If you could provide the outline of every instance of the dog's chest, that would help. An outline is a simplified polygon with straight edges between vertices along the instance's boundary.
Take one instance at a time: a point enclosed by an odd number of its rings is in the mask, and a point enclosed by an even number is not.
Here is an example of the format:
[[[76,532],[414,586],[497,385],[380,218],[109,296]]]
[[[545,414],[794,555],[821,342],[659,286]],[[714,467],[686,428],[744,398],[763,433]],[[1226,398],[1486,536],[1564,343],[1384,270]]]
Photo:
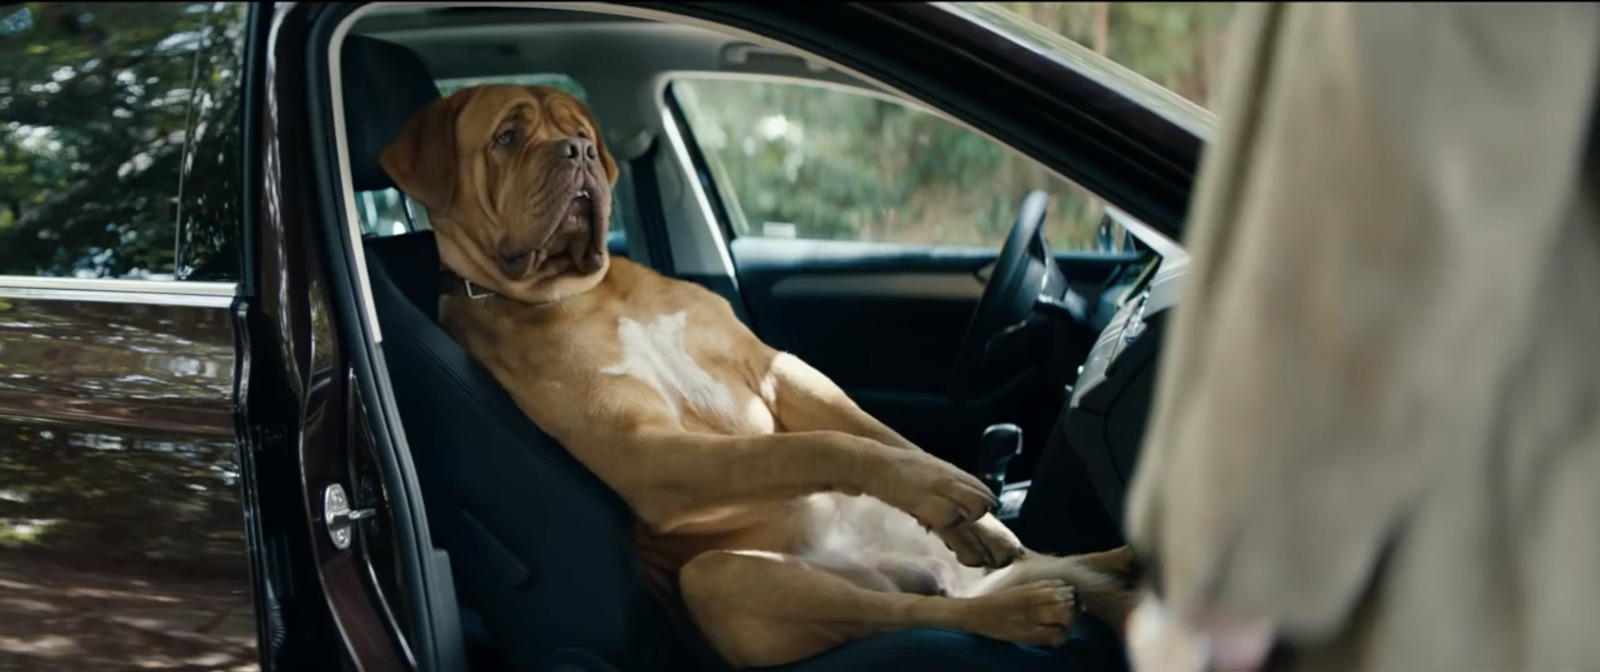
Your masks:
[[[616,337],[621,352],[619,360],[601,369],[601,374],[632,377],[649,386],[672,415],[688,425],[697,420],[713,430],[732,433],[764,433],[773,431],[773,419],[765,404],[748,390],[730,386],[723,381],[738,378],[718,369],[726,360],[699,338],[691,338],[687,332],[695,327],[686,311],[678,311],[642,321],[625,316],[618,319]]]

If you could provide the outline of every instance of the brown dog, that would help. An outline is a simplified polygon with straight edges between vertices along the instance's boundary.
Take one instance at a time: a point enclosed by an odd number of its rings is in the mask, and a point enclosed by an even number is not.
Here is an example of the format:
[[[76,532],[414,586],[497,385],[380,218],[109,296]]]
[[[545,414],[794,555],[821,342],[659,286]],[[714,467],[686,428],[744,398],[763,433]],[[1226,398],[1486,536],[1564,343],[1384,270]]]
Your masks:
[[[429,209],[443,264],[465,281],[441,299],[441,322],[502,383],[525,412],[627,501],[641,522],[640,555],[687,611],[710,646],[736,667],[790,663],[873,633],[918,626],[954,628],[1014,642],[1060,644],[1080,607],[1119,628],[1133,600],[1117,574],[1129,559],[1124,549],[1066,559],[1029,553],[992,514],[993,496],[977,478],[923,452],[858,408],[835,384],[802,361],[767,347],[738,320],[725,300],[700,287],[607,255],[604,243],[616,170],[591,115],[579,101],[553,88],[492,85],[461,90],[420,112],[381,156],[381,165],[404,191]]]

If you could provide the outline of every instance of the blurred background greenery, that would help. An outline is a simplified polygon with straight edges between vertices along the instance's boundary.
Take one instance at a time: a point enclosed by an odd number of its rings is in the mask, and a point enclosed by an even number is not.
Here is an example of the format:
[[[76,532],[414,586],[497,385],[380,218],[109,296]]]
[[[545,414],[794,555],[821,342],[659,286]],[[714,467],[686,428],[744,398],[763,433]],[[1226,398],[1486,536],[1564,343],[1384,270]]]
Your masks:
[[[1226,43],[1226,30],[1237,3],[1199,2],[1110,2],[1046,3],[1000,2],[995,4],[1092,50],[1201,106],[1208,106]]]
[[[206,279],[237,266],[237,252],[213,224],[237,222],[241,191],[237,182],[240,137],[237,113],[242,73],[245,3],[151,3],[18,3],[0,7],[0,274],[161,279]]]
[[[703,76],[676,79],[672,85],[728,204],[736,235],[992,247],[1002,243],[1025,193],[1040,188],[1052,196],[1045,238],[1058,250],[1096,250],[1106,243],[1095,235],[1102,221],[1103,205],[1092,194],[983,136],[924,109],[856,90],[779,80]],[[1234,3],[968,3],[987,13],[1001,8],[1087,48],[1202,107],[1210,95]]]

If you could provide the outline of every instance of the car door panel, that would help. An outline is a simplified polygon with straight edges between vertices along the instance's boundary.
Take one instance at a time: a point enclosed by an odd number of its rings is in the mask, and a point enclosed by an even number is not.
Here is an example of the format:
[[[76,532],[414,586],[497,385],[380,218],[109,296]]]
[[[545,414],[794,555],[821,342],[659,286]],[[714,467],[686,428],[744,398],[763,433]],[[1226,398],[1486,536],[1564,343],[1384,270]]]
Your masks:
[[[235,362],[231,283],[168,283],[0,277],[0,520],[0,573],[10,580],[0,583],[0,639],[29,644],[0,651],[0,669],[122,670],[141,665],[176,666],[202,659],[219,670],[255,664],[257,627],[243,517],[233,403]]]

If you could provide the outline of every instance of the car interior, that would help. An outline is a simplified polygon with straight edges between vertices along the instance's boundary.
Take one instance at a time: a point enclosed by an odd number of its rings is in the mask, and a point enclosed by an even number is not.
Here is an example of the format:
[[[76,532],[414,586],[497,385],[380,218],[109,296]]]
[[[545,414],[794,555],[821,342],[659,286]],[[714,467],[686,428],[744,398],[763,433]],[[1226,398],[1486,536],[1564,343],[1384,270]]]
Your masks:
[[[1014,215],[985,225],[1006,233],[998,246],[791,238],[782,221],[750,226],[723,170],[708,158],[686,109],[680,82],[701,80],[774,82],[848,92],[938,112],[933,108],[787,47],[753,41],[734,31],[616,13],[532,8],[429,8],[390,6],[354,13],[335,60],[350,188],[347,217],[364,265],[392,393],[420,483],[434,543],[449,553],[471,669],[552,669],[552,656],[574,661],[565,670],[681,670],[698,656],[643,589],[632,545],[633,518],[623,502],[524,415],[486,370],[471,359],[436,323],[439,257],[424,209],[396,191],[376,158],[412,115],[448,91],[473,82],[553,83],[578,91],[597,117],[619,169],[610,252],[720,293],[756,334],[832,376],[862,407],[926,450],[981,476],[1002,495],[1001,515],[1031,548],[1050,553],[1088,552],[1121,545],[1121,500],[1136,463],[1156,367],[1162,312],[1174,302],[1186,257],[1171,240],[1106,206],[1098,249],[1053,249],[1041,224],[1049,201],[1042,192],[1015,195]],[[906,631],[874,637],[785,669],[830,670],[896,667],[945,670],[952,660],[980,660],[990,642],[958,632]]]

